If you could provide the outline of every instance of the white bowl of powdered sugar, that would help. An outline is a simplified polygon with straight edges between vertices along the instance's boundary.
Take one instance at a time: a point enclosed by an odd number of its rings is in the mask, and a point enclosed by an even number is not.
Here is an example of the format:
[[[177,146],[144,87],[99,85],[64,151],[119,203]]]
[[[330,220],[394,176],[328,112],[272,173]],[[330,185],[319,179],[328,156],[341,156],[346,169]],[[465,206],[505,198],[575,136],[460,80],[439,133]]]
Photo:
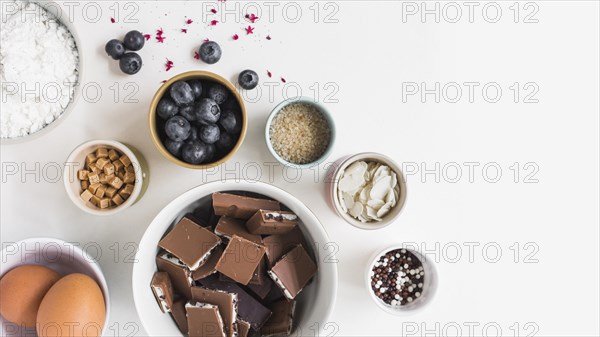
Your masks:
[[[3,144],[18,143],[44,134],[57,125],[67,114],[72,107],[79,81],[80,58],[75,37],[64,23],[68,24],[70,20],[65,20],[69,11],[60,4],[52,2],[37,3],[25,1],[3,1],[0,11],[1,20],[0,25],[0,77],[2,88],[0,116],[0,137]]]

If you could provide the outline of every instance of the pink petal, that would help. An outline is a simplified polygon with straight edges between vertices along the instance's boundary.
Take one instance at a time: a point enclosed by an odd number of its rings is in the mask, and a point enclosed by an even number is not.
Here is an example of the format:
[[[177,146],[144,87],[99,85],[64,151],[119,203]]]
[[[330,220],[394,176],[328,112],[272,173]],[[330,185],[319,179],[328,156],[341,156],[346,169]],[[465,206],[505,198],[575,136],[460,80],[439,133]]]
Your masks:
[[[211,12],[214,14],[218,13],[217,12],[217,10],[213,8],[212,10],[211,8]]]
[[[187,23],[188,25],[194,22],[193,21],[192,19],[187,19],[186,21],[186,25]]]
[[[194,59],[200,59],[199,53],[196,51],[194,53]]]
[[[183,33],[187,33],[187,29],[181,29],[182,34]]]
[[[271,78],[272,77],[272,73],[268,70],[267,71],[268,78],[269,76]]]
[[[282,77],[281,76],[281,81],[284,83],[286,83],[286,79]]]
[[[211,22],[211,26],[215,26],[220,22],[217,20],[212,20]]]
[[[235,34],[232,36],[233,40],[238,40],[239,39],[239,35],[237,34]]]
[[[111,19],[110,17],[111,23],[115,23],[117,21],[115,19],[111,17]]]
[[[144,34],[144,36],[146,40],[150,40],[151,39],[151,35],[149,34]]]
[[[269,35],[267,35],[266,39],[269,40],[271,40],[271,36]]]
[[[245,28],[245,30],[247,34],[247,35],[252,34],[253,34],[254,28],[255,27],[247,26],[249,27]]]

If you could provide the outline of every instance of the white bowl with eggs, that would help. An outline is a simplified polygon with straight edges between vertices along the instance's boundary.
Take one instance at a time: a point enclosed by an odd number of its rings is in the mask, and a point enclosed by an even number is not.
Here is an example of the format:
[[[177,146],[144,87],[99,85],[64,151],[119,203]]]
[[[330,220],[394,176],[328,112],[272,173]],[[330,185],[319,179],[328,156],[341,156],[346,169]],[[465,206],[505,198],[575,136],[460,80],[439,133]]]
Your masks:
[[[55,271],[62,277],[70,274],[77,273],[86,275],[96,282],[102,293],[104,303],[97,303],[93,304],[105,308],[102,330],[102,335],[106,335],[108,331],[108,323],[110,312],[110,298],[108,286],[104,275],[97,261],[77,246],[61,239],[45,238],[31,238],[15,242],[3,242],[2,258],[0,266],[0,279],[13,269],[23,266],[32,265],[45,266]],[[25,336],[36,336],[36,328],[26,328],[15,324],[0,316],[2,336],[12,336],[16,337]],[[59,296],[62,300],[50,302],[51,315],[60,315],[61,311],[66,309],[69,302],[69,294],[67,293],[63,296]],[[98,324],[89,324],[89,331],[90,337],[94,335],[93,331],[97,330]],[[52,334],[52,330],[55,326],[54,322],[58,323],[59,319],[57,317],[53,322],[52,327],[47,327],[48,334]],[[77,321],[74,318],[81,309],[70,315],[67,322]],[[28,288],[14,288],[14,292],[26,292]],[[5,309],[4,305],[1,310],[12,310],[17,309],[14,305]],[[75,300],[79,302],[86,300],[80,297]],[[35,274],[30,276],[35,279]],[[47,309],[49,305],[44,305]]]

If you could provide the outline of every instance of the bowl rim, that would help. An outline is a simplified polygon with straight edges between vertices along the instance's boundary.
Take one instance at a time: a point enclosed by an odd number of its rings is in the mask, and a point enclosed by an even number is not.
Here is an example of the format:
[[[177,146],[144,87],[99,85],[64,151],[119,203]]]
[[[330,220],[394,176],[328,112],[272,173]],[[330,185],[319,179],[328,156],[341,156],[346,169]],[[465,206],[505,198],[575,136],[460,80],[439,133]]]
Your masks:
[[[400,215],[406,206],[407,194],[407,186],[404,174],[399,165],[394,160],[387,156],[376,152],[363,152],[343,158],[340,163],[336,166],[331,183],[330,192],[333,205],[337,215],[353,226],[365,230],[377,230],[388,226],[394,222]],[[400,188],[399,199],[396,205],[392,209],[393,211],[384,216],[381,221],[372,221],[364,223],[352,217],[341,208],[337,193],[340,178],[344,170],[351,164],[357,161],[367,159],[379,162],[390,167],[398,177],[398,183]]]
[[[77,162],[73,159],[87,148],[93,146],[105,146],[115,148],[129,157],[133,165],[137,165],[138,169],[134,171],[136,178],[133,191],[129,198],[122,204],[116,207],[104,210],[88,206],[88,202],[84,203],[79,194],[75,193],[71,185],[71,170],[65,169],[63,173],[63,180],[65,189],[71,201],[80,209],[90,214],[105,216],[116,214],[132,206],[138,200],[142,190],[144,175],[140,160],[132,150],[126,145],[118,141],[112,140],[89,140],[77,146],[69,155],[66,160],[66,165],[70,165]]]
[[[335,122],[331,113],[323,104],[309,97],[303,96],[287,98],[275,106],[268,116],[265,127],[265,142],[268,149],[272,156],[281,164],[291,168],[300,169],[308,169],[323,163],[330,155],[335,144],[336,132]],[[296,103],[302,103],[311,105],[317,108],[328,122],[330,133],[330,140],[327,148],[319,158],[312,162],[304,164],[298,164],[286,161],[276,152],[271,143],[270,138],[270,128],[273,120],[278,113],[285,107]]]
[[[147,227],[139,242],[138,249],[135,259],[139,262],[134,264],[132,272],[132,283],[133,295],[135,307],[139,318],[148,336],[156,336],[146,328],[148,326],[147,319],[142,315],[141,298],[142,294],[140,288],[147,290],[145,286],[139,287],[144,284],[139,270],[141,267],[141,255],[145,253],[145,247],[150,246],[156,246],[158,242],[150,242],[151,238],[151,228],[159,226],[166,214],[180,212],[182,208],[181,204],[189,199],[197,200],[197,198],[204,197],[214,192],[232,190],[245,190],[264,194],[268,196],[274,193],[286,196],[298,202],[295,206],[300,208],[309,217],[311,222],[316,222],[320,226],[314,226],[314,230],[318,231],[325,240],[331,240],[326,229],[313,212],[300,200],[293,195],[282,189],[274,185],[268,183],[257,181],[226,179],[227,180],[216,181],[196,186],[187,190],[178,196],[162,208]],[[329,306],[321,322],[323,322],[331,317],[337,298],[337,292],[339,285],[339,280],[337,264],[331,263],[325,263],[321,264],[317,263],[319,266],[326,265],[331,267],[328,268],[333,288],[330,293]],[[325,324],[320,324],[318,328],[324,332]],[[262,192],[257,190],[262,188]]]
[[[248,120],[246,108],[243,100],[240,94],[232,83],[223,77],[215,73],[204,70],[192,70],[175,75],[165,82],[156,92],[151,101],[148,116],[148,123],[152,142],[162,155],[171,162],[184,167],[192,169],[209,169],[220,165],[231,159],[241,146],[246,136]],[[184,162],[167,151],[159,137],[156,126],[156,108],[160,100],[164,95],[168,88],[175,82],[181,80],[190,80],[192,79],[209,79],[227,87],[234,96],[240,105],[242,116],[242,128],[236,145],[230,150],[228,154],[216,161],[208,164],[195,165]]]

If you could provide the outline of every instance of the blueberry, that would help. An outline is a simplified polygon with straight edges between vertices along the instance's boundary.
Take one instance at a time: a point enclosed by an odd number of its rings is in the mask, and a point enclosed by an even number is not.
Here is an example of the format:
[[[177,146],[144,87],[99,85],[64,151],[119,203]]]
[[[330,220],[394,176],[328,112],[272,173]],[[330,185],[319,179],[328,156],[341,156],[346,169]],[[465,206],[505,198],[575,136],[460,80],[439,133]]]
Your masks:
[[[175,116],[167,120],[165,127],[165,132],[168,138],[174,141],[181,141],[186,140],[189,136],[191,132],[191,124],[184,118],[180,116]]]
[[[181,150],[181,157],[185,162],[196,165],[200,164],[207,160],[210,154],[210,150],[207,145],[200,141],[189,141],[191,142],[186,142],[183,146]]]
[[[236,134],[240,132],[242,127],[242,123],[236,114],[230,110],[226,110],[221,113],[219,123],[227,133],[232,134]]]
[[[199,128],[199,136],[202,141],[207,144],[213,144],[219,140],[220,136],[220,130],[218,126],[214,124],[209,124],[211,125],[206,125]]]
[[[119,40],[115,39],[111,39],[113,40],[108,41],[105,47],[105,50],[107,54],[115,60],[119,59],[123,56],[125,52],[125,48],[124,43]]]
[[[222,110],[233,110],[238,111],[240,110],[240,106],[237,100],[234,95],[230,95],[228,99],[223,103],[220,106]]]
[[[132,51],[137,51],[143,48],[145,41],[144,35],[140,32],[135,30],[132,30],[126,34],[123,41],[126,48]]]
[[[192,89],[188,83],[184,81],[176,81],[170,88],[170,93],[171,97],[177,105],[182,106],[189,105],[194,102],[194,95]]]
[[[167,150],[168,152],[177,157],[179,157],[181,152],[181,149],[185,142],[181,141],[174,141],[170,139],[166,139],[163,144]]]
[[[235,143],[235,141],[234,137],[227,133],[221,133],[219,139],[215,144],[217,148],[218,149],[223,152],[227,152],[232,148]]]
[[[190,80],[186,82],[190,85],[190,86],[194,95],[195,100],[196,100],[200,99],[203,90],[202,83],[200,80]]]
[[[220,105],[224,103],[227,99],[229,97],[229,93],[228,89],[223,86],[219,84],[213,84],[213,85],[209,87],[208,91],[207,96],[212,99]]]
[[[217,151],[217,150],[214,144],[207,144],[207,147],[208,151],[207,157],[205,160],[206,163],[208,163],[212,162],[215,158]]]
[[[259,81],[258,75],[255,71],[251,70],[244,70],[239,74],[238,81],[239,85],[244,89],[249,90],[253,89],[258,85],[258,81]]]
[[[194,112],[194,106],[192,105],[188,105],[190,106],[184,106],[180,108],[179,109],[179,114],[189,121],[189,122],[193,122],[196,121],[196,116]]]
[[[209,64],[213,64],[219,61],[221,57],[222,53],[221,49],[218,43],[211,41],[207,41],[202,44],[199,49],[199,55],[201,60]]]
[[[197,127],[193,126],[192,125],[191,131],[189,137],[185,140],[188,141],[193,141],[200,140],[198,129]]]
[[[120,69],[125,73],[131,75],[135,74],[141,69],[142,65],[142,59],[137,53],[133,52],[129,52],[124,54],[121,58],[119,62]]]
[[[178,107],[173,100],[169,97],[163,97],[159,102],[156,109],[156,112],[159,117],[165,120],[166,120],[174,116],[179,112],[179,108]]]
[[[196,120],[202,125],[207,125],[216,123],[219,119],[221,114],[219,106],[213,99],[207,98],[202,98],[194,107],[194,111],[196,116]]]

